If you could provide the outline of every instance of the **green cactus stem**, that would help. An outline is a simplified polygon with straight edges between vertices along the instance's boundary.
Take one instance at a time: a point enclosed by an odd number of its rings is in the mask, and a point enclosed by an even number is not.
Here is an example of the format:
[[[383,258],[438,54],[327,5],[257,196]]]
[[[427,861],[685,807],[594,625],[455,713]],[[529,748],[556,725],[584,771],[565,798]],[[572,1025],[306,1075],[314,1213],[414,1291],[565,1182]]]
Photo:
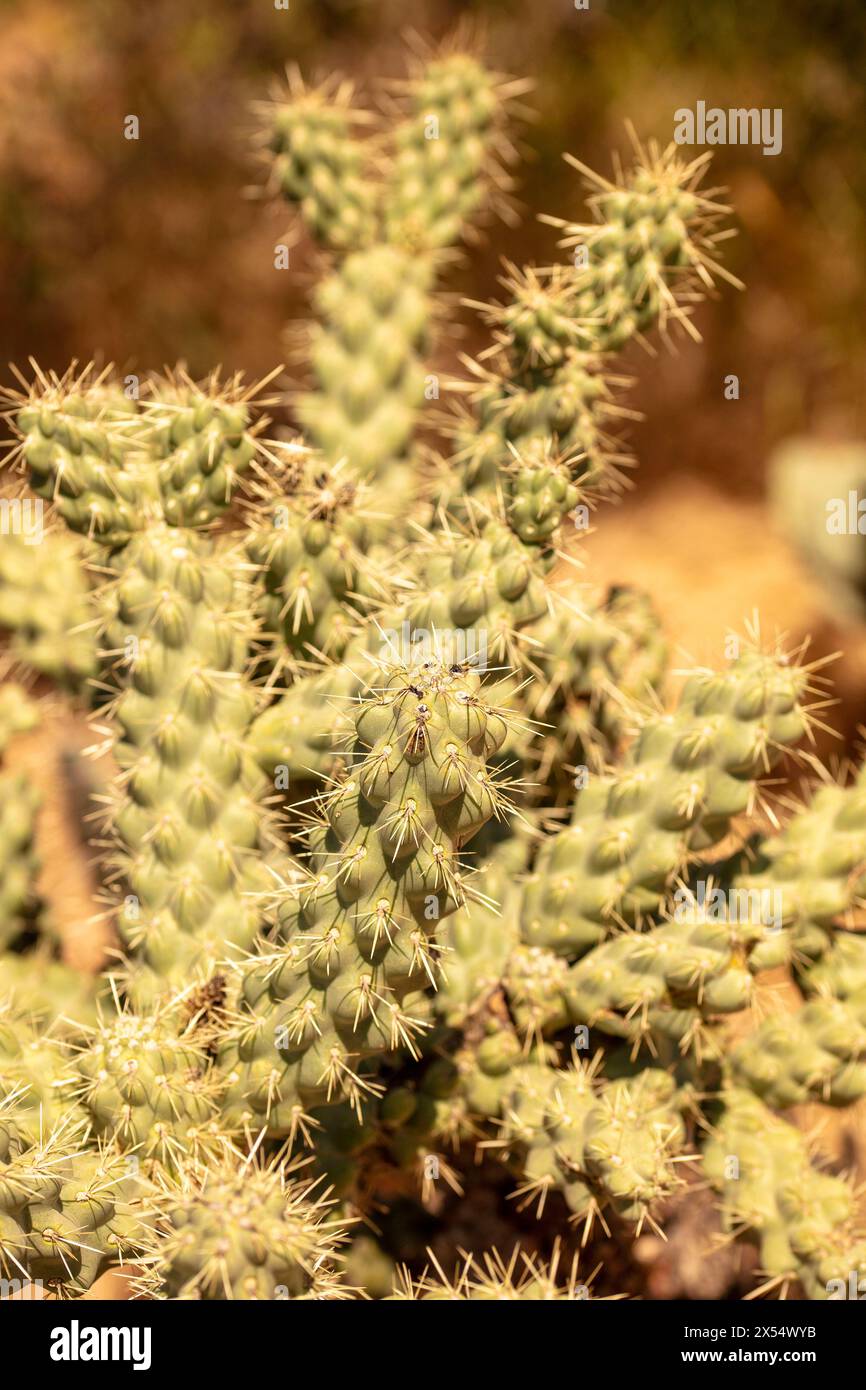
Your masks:
[[[329,1218],[327,1201],[307,1183],[288,1177],[278,1158],[267,1163],[226,1146],[222,1154],[203,1162],[188,1161],[170,1178],[164,1178],[148,1197],[152,1223],[141,1288],[152,1297],[180,1300],[324,1300],[351,1296],[334,1266],[343,1234],[338,1222]]]
[[[825,1299],[832,1296],[832,1280],[846,1288],[852,1271],[860,1278],[866,1271],[866,1241],[857,1231],[857,1204],[854,1189],[843,1179],[823,1172],[812,1162],[806,1137],[775,1115],[750,1092],[736,1089],[724,1093],[722,1114],[704,1148],[703,1165],[708,1180],[720,1194],[723,1225],[732,1236],[743,1232],[758,1245],[762,1282],[755,1292],[777,1292],[780,1298],[800,1286],[808,1299]]]
[[[751,810],[759,781],[808,732],[808,670],[789,662],[782,652],[745,652],[726,671],[700,671],[688,679],[674,713],[647,717],[621,766],[609,774],[591,777],[577,795],[571,826],[552,837],[543,848],[527,886],[522,917],[524,941],[567,955],[581,955],[605,938],[617,923],[636,924],[661,912],[668,889],[694,853],[720,841],[728,832],[734,818]]]
[[[304,1109],[344,1097],[358,1103],[371,1087],[358,1070],[359,1059],[400,1047],[411,1050],[428,1014],[424,991],[438,979],[439,923],[465,901],[468,890],[460,869],[459,850],[490,817],[503,814],[506,797],[487,765],[504,740],[507,727],[500,711],[485,703],[479,677],[464,665],[428,659],[411,668],[386,665],[355,708],[349,767],[323,799],[321,821],[310,826],[308,881],[289,894],[280,907],[280,942],[244,969],[241,1016],[222,1062],[230,1074],[229,1113],[249,1113],[278,1133],[294,1133]]]
[[[0,1268],[5,1278],[38,1282],[61,1296],[76,1296],[89,1289],[101,1273],[136,1248],[138,1224],[132,1211],[136,1182],[122,1156],[86,1147],[82,1130],[60,1129],[35,1146],[0,1163]]]

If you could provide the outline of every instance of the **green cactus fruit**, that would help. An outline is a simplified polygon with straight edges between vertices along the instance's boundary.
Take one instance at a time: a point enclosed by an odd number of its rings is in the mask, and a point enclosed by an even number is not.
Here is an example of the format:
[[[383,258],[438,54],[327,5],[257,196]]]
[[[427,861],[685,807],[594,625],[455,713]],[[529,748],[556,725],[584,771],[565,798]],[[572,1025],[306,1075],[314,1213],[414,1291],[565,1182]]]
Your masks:
[[[62,1128],[34,1147],[0,1162],[0,1270],[7,1279],[40,1282],[57,1296],[77,1296],[87,1290],[107,1267],[121,1261],[136,1248],[138,1228],[133,1205],[137,1187],[135,1176],[122,1156],[84,1147],[84,1132]]]
[[[428,1010],[422,993],[438,977],[438,924],[465,901],[467,890],[460,872],[459,851],[481,825],[504,810],[504,796],[487,766],[507,731],[501,713],[484,701],[479,677],[464,665],[428,659],[413,667],[387,666],[355,708],[355,734],[349,769],[323,799],[323,819],[309,830],[309,879],[280,904],[281,942],[244,970],[242,994],[245,1009],[223,1061],[230,1075],[229,1111],[251,1112],[275,1132],[294,1133],[301,1110],[344,1097],[358,1102],[369,1087],[357,1070],[358,1059],[400,1047],[412,1051]]]
[[[688,679],[674,713],[646,718],[622,765],[609,774],[592,776],[577,795],[572,824],[545,843],[526,888],[522,917],[524,942],[568,955],[580,955],[602,940],[617,923],[635,924],[660,912],[668,889],[693,852],[718,842],[726,835],[734,818],[750,809],[757,781],[777,764],[784,749],[792,747],[808,729],[808,709],[804,705],[808,681],[806,670],[791,664],[780,654],[751,650],[721,672],[700,671]]]
[[[833,1298],[834,1287],[846,1289],[851,1272],[860,1278],[866,1271],[866,1240],[856,1232],[857,1204],[855,1191],[844,1179],[824,1173],[812,1163],[806,1137],[770,1111],[759,1099],[741,1088],[724,1093],[722,1114],[704,1148],[703,1167],[710,1184],[720,1193],[724,1229],[734,1235],[744,1232],[758,1245],[762,1276],[761,1291],[778,1290],[781,1298],[800,1284],[807,1299]]]
[[[220,1079],[210,1064],[208,1051],[184,1017],[180,1000],[155,1012],[141,1015],[126,1011],[104,1016],[84,1039],[73,1059],[77,1078],[74,1094],[88,1117],[95,1135],[134,1155],[142,1162],[172,1169],[186,1154],[220,1144],[224,1131],[219,1122]]]
[[[12,945],[33,922],[39,906],[35,883],[39,865],[34,841],[36,820],[42,798],[38,789],[24,774],[0,774],[0,949]]]
[[[0,629],[9,634],[9,652],[16,665],[43,674],[68,689],[79,690],[97,671],[95,633],[81,543],[75,538],[59,532],[45,532],[36,546],[20,535],[0,536]]]
[[[278,1158],[267,1164],[229,1148],[206,1162],[187,1161],[171,1179],[165,1179],[149,1198],[153,1214],[150,1247],[145,1258],[150,1270],[143,1286],[153,1296],[177,1300],[323,1300],[350,1296],[334,1266],[343,1233],[338,1222],[328,1218],[328,1205],[310,1184],[288,1178]]]

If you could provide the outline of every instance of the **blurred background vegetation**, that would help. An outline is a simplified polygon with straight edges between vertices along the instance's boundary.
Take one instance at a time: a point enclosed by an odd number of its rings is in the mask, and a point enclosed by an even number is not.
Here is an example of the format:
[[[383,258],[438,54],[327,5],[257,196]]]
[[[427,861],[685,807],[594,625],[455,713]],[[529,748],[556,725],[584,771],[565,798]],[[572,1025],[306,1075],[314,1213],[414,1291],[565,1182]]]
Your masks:
[[[334,0],[290,0],[289,10],[277,10],[272,0],[0,0],[0,333],[3,362],[34,355],[47,367],[97,356],[144,370],[181,358],[199,375],[217,363],[259,374],[284,359],[284,324],[304,315],[316,256],[304,241],[293,251],[291,272],[275,270],[273,249],[291,221],[284,206],[242,194],[263,185],[264,172],[251,153],[252,103],[291,62],[310,76],[345,70],[363,91],[405,69],[405,24],[434,39],[466,20],[482,34],[485,52],[500,68],[535,79],[534,119],[521,133],[527,159],[519,166],[521,218],[514,228],[495,227],[454,278],[454,288],[482,299],[495,293],[500,259],[549,261],[555,238],[534,213],[582,214],[580,179],[560,159],[565,149],[607,172],[613,149],[627,154],[626,119],[642,137],[671,138],[675,108],[695,104],[782,107],[784,150],[774,158],[753,147],[718,148],[712,181],[728,185],[741,230],[725,258],[749,287],[700,310],[703,350],[661,355],[654,365],[637,346],[626,364],[641,374],[633,400],[649,417],[633,432],[646,490],[684,463],[746,497],[761,491],[761,461],[778,438],[805,430],[830,436],[862,434],[866,356],[866,166],[863,156],[866,7],[858,0],[591,0],[586,11],[566,0]],[[738,374],[742,393],[734,412],[722,393],[723,376]],[[139,117],[140,140],[124,139],[124,117]],[[476,326],[468,321],[467,347],[484,344]]]

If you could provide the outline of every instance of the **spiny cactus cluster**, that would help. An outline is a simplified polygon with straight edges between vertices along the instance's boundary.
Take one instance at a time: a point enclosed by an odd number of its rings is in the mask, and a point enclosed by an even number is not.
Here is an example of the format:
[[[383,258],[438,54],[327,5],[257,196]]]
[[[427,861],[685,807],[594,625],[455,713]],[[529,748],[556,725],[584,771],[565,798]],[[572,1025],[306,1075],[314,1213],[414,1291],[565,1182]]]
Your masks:
[[[818,1298],[866,1264],[854,1187],[826,1165],[786,1112],[806,1100],[846,1107],[866,1092],[866,949],[855,929],[866,857],[865,775],[820,778],[796,811],[777,791],[827,699],[820,675],[780,647],[744,637],[715,670],[695,670],[676,692],[658,620],[646,595],[573,577],[588,516],[621,486],[626,383],[614,356],[635,338],[690,330],[695,306],[727,274],[717,260],[729,213],[701,184],[707,163],[649,145],[613,183],[590,174],[589,221],[561,220],[551,266],[507,267],[502,302],[480,307],[492,344],[434,413],[424,386],[438,320],[434,282],[480,212],[507,210],[513,101],[524,89],[455,44],[422,59],[379,119],[341,81],[308,88],[296,73],[262,112],[271,179],[328,258],[314,300],[308,380],[291,403],[300,433],[269,426],[260,393],[215,375],[198,385],[182,371],[141,381],[88,367],[21,376],[6,405],[16,439],[6,475],[50,506],[43,548],[0,539],[0,611],[13,679],[0,690],[0,747],[13,746],[40,718],[39,682],[51,677],[68,711],[90,717],[113,772],[89,822],[101,878],[95,909],[115,934],[102,977],[85,980],[62,961],[37,887],[39,795],[22,772],[0,773],[0,1270],[78,1295],[121,1260],[147,1296],[176,1299],[574,1300],[620,1293],[606,1274],[582,1284],[573,1251],[601,1230],[624,1247],[708,1187],[717,1194],[719,1231],[755,1247],[753,1285]],[[423,1208],[441,1217],[479,1171],[537,1231],[531,1245],[405,1258],[398,1214]],[[757,1017],[769,971],[785,969],[802,1005]]]

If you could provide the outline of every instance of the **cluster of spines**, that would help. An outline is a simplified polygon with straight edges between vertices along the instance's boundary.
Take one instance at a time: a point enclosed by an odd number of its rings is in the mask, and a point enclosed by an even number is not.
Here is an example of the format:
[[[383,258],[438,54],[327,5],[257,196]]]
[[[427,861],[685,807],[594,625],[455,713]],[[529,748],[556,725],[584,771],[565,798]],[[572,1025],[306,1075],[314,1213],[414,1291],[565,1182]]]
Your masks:
[[[459,488],[444,489],[450,505],[461,506],[461,492],[486,493],[500,484],[511,488],[511,451],[524,448],[529,439],[541,439],[563,461],[560,472],[578,486],[586,503],[621,490],[630,459],[616,435],[617,420],[631,414],[616,398],[625,381],[609,372],[609,356],[658,324],[663,335],[675,321],[697,336],[691,317],[695,304],[712,290],[717,277],[740,284],[719,262],[716,245],[733,232],[719,226],[729,210],[717,200],[718,190],[700,190],[708,156],[685,162],[676,148],[640,147],[636,141],[635,162],[615,185],[566,156],[596,189],[590,201],[594,222],[576,225],[551,216],[543,219],[563,229],[562,247],[571,253],[573,262],[544,269],[507,267],[505,302],[476,306],[494,331],[494,346],[473,369],[473,379],[461,386],[476,409],[456,423],[457,459],[462,462]]]
[[[0,1158],[0,1270],[4,1278],[23,1286],[33,1281],[60,1295],[77,1296],[89,1289],[102,1271],[141,1250],[142,1228],[134,1210],[136,1177],[123,1157],[90,1142],[84,1127],[65,1124],[30,1145]]]
[[[561,1244],[556,1242],[550,1262],[533,1257],[516,1246],[507,1258],[494,1249],[478,1257],[465,1253],[453,1274],[449,1275],[431,1252],[429,1267],[416,1279],[406,1268],[398,1272],[396,1292],[391,1296],[397,1301],[584,1301],[591,1298],[591,1277],[585,1282],[581,1279],[577,1256],[568,1262],[564,1259]]]
[[[206,1158],[187,1159],[177,1170],[150,1185],[146,1198],[150,1224],[141,1261],[140,1290],[148,1296],[191,1301],[325,1300],[349,1296],[339,1272],[339,1247],[344,1235],[340,1223],[331,1216],[326,1196],[303,1178],[288,1175],[280,1154],[265,1162],[254,1147],[249,1155],[224,1142],[221,1152]]]

